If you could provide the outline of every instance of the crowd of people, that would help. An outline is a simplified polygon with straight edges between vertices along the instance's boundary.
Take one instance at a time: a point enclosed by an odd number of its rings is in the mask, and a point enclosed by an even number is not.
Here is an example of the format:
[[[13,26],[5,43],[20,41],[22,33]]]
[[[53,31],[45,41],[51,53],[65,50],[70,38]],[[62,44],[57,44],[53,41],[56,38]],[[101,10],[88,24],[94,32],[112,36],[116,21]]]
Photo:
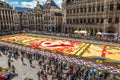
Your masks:
[[[89,40],[102,41],[106,42],[110,42],[119,43],[120,41],[120,39],[116,38],[113,38],[116,36],[110,35],[104,35],[106,36],[98,35],[95,36],[94,34],[94,36],[90,35],[79,34],[69,33],[58,33],[52,32],[38,31],[34,31],[30,30],[25,32],[28,32],[26,33],[39,34],[43,35],[56,36],[68,38],[80,39]]]
[[[8,56],[8,68],[12,69],[13,74],[14,73],[18,73],[16,71],[17,67],[16,69],[15,67],[12,63],[12,59],[10,58],[14,58],[16,61],[19,57],[24,67],[25,62],[24,60],[25,58],[29,60],[30,67],[34,67],[33,63],[32,65],[33,60],[36,60],[38,63],[39,68],[40,66],[39,70],[36,75],[39,77],[34,80],[57,80],[55,79],[60,80],[120,80],[120,75],[118,74],[114,74],[104,71],[98,70],[94,68],[90,68],[85,66],[72,63],[65,61],[63,61],[59,59],[55,59],[54,57],[50,57],[44,56],[40,54],[36,53],[32,54],[30,52],[22,51],[23,50],[19,51],[18,50],[14,48],[10,48],[6,46],[2,46],[1,45],[0,50],[2,53],[0,53],[0,55],[4,55]],[[4,80],[11,80],[10,77],[6,77],[8,78]],[[52,77],[52,79],[49,78],[48,75],[51,75]]]

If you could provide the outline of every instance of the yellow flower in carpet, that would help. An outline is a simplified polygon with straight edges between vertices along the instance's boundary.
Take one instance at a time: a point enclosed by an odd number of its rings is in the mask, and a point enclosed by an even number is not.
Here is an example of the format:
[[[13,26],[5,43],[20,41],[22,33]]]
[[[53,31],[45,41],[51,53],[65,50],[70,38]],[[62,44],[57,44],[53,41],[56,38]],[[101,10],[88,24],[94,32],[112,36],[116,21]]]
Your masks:
[[[2,72],[0,72],[0,77],[2,74]]]
[[[54,51],[53,49],[52,53],[56,53],[55,49]]]
[[[64,53],[64,56],[68,56],[68,53]]]
[[[102,64],[104,62],[101,60],[96,60],[96,62]]]
[[[117,66],[120,67],[120,64]]]

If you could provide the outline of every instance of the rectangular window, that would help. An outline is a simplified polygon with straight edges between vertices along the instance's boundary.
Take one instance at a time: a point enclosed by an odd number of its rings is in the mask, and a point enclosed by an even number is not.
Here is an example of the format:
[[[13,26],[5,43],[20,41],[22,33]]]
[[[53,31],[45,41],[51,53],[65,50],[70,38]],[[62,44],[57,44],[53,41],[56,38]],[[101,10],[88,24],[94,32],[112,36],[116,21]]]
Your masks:
[[[114,9],[113,6],[114,8],[113,4],[110,4],[110,11],[111,11]]]
[[[91,7],[89,7],[89,12],[91,12]]]
[[[77,25],[79,22],[79,20],[77,18],[76,21]]]
[[[86,8],[84,8],[84,13],[86,13]]]
[[[108,22],[111,23],[112,23],[112,18],[109,18]]]
[[[101,9],[102,13],[104,10],[104,6],[102,6]]]
[[[94,23],[94,18],[92,18],[92,23]]]
[[[104,19],[102,17],[101,19],[101,23],[104,23]]]
[[[67,14],[69,14],[69,10],[67,8]]]
[[[120,10],[120,4],[117,4],[117,10]]]
[[[88,19],[88,23],[90,23],[90,19]]]
[[[80,21],[81,25],[83,22],[83,20],[81,18]]]
[[[75,19],[73,19],[73,24],[75,24]]]
[[[67,19],[67,24],[69,24],[69,19]]]
[[[79,9],[77,9],[77,13],[79,13]]]
[[[115,18],[115,23],[119,23],[119,18]]]
[[[81,13],[83,13],[83,8],[81,8]]]
[[[76,13],[75,9],[73,9],[73,13]]]
[[[96,23],[99,23],[99,18],[97,18],[96,21]]]
[[[92,10],[93,10],[94,13],[95,11],[95,7],[94,6]]]
[[[98,6],[97,9],[98,13],[100,10],[100,6]]]
[[[72,24],[72,19],[70,19],[70,24]]]
[[[86,23],[86,19],[84,19],[84,23]]]

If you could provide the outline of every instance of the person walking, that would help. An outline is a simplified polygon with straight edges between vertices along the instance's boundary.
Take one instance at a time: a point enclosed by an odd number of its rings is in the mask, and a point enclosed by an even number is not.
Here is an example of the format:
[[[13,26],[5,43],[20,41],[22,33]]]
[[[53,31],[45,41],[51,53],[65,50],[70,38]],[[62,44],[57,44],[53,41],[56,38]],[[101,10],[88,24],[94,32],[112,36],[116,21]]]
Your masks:
[[[40,80],[40,77],[41,73],[42,72],[38,71],[37,76],[38,76],[38,80]]]
[[[8,67],[11,68],[11,61],[9,57],[8,62]]]
[[[22,64],[24,64],[24,57],[22,55],[21,58]]]
[[[12,65],[12,72],[15,73],[15,69],[16,69],[14,65]]]

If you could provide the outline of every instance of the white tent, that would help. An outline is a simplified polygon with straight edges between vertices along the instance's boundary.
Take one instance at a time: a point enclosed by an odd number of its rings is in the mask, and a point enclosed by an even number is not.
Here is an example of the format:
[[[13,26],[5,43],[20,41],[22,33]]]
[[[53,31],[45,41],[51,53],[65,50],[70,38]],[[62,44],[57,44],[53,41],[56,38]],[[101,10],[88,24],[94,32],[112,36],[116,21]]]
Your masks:
[[[78,34],[80,31],[76,31],[78,30],[75,31],[73,32]]]
[[[102,35],[102,33],[101,32],[97,32],[97,35]]]
[[[74,31],[74,33],[81,34],[87,34],[87,31],[83,30],[79,31]]]
[[[83,34],[87,34],[87,31],[83,30],[81,30],[80,33]]]

